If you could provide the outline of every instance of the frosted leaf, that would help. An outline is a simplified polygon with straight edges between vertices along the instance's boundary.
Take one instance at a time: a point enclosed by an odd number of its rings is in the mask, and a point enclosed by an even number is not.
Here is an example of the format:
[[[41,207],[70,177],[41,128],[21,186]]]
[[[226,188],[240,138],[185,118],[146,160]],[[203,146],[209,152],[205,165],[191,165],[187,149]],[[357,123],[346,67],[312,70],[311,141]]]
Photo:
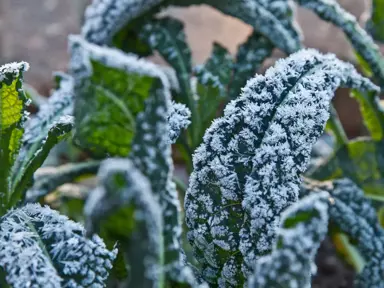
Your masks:
[[[243,21],[247,24],[252,26],[255,30],[268,37],[275,46],[288,53],[292,53],[300,49],[301,45],[301,38],[300,31],[294,19],[294,17],[292,1],[284,0],[243,0],[239,1],[225,0],[177,0],[172,2],[173,5],[177,5],[186,6],[200,4],[207,4],[230,16],[235,17]]]
[[[318,248],[325,237],[328,229],[328,218],[329,193],[323,192],[308,196],[291,206],[281,214],[281,223],[279,228],[276,233],[276,241],[271,254],[262,257],[257,260],[252,277],[249,278],[248,288],[274,287],[307,288],[311,287],[311,275],[314,268],[314,261]]]
[[[234,66],[233,77],[230,87],[230,98],[232,99],[237,98],[241,91],[241,88],[245,85],[247,80],[253,77],[258,70],[261,66],[266,58],[270,56],[274,47],[271,41],[267,38],[259,33],[253,32],[243,44],[239,46]]]
[[[198,138],[199,144],[204,134],[206,128],[209,127],[214,118],[216,117],[221,105],[228,100],[228,91],[229,87],[232,83],[233,69],[233,58],[227,49],[215,42],[210,56],[204,64],[195,67],[194,72],[195,78],[191,78],[197,81],[191,81],[192,85],[192,90],[195,95],[198,115],[198,120],[201,126],[201,133]]]
[[[29,64],[25,62],[21,62],[17,63],[11,63],[1,66],[0,67],[0,161],[1,165],[0,174],[0,216],[6,208],[8,195],[10,192],[10,183],[9,179],[11,170],[20,148],[20,143],[24,130],[24,124],[27,119],[28,115],[26,108],[29,104],[29,100],[25,94],[22,87],[23,79],[23,73],[29,69]]]
[[[169,93],[169,82],[164,74],[158,66],[147,61],[138,59],[133,55],[127,55],[116,49],[98,46],[87,42],[78,36],[71,36],[70,40],[71,54],[71,71],[75,81],[76,102],[75,107],[75,116],[76,122],[75,139],[81,146],[90,150],[98,156],[127,156],[131,150],[131,144],[136,132],[136,117],[144,108],[146,99],[152,94],[157,82],[161,82],[163,89]]]
[[[91,235],[100,230],[111,235],[118,235],[112,239],[119,242],[119,249],[130,266],[130,286],[135,287],[161,287],[163,282],[163,245],[161,208],[151,192],[150,184],[143,174],[126,159],[110,159],[103,162],[98,173],[99,184],[95,190],[89,194],[84,210],[85,211],[87,232]],[[131,219],[135,224],[131,225],[127,219]]]
[[[46,128],[41,127],[42,130],[40,135],[39,135],[28,143],[24,142],[23,147],[20,151],[16,164],[12,171],[12,175],[10,207],[14,206],[19,200],[23,201],[25,196],[25,191],[32,185],[34,172],[42,165],[48,156],[52,148],[57,144],[68,137],[74,126],[74,117],[66,115],[53,120],[48,124]]]
[[[221,270],[235,252],[237,264],[232,267],[242,267],[242,273],[247,277],[255,260],[270,251],[275,240],[276,224],[282,211],[297,200],[301,174],[306,170],[313,145],[323,132],[328,116],[329,103],[338,87],[350,87],[366,91],[370,90],[377,91],[377,87],[368,80],[359,75],[351,64],[340,61],[333,55],[323,55],[311,48],[294,54],[286,59],[280,60],[262,76],[258,75],[249,81],[239,98],[229,103],[225,109],[223,117],[216,119],[206,132],[203,142],[193,155],[194,166],[185,200],[186,219],[189,230],[188,237],[203,268],[221,282]],[[214,279],[206,280],[216,283]]]
[[[353,47],[368,64],[372,71],[374,76],[378,79],[381,87],[384,88],[384,59],[380,51],[379,47],[375,44],[373,40],[363,28],[359,26],[358,22],[354,16],[346,11],[334,0],[295,0],[300,5],[315,12],[322,19],[330,22],[342,29],[345,34],[349,39]]]
[[[191,113],[189,109],[183,104],[172,102],[168,116],[169,132],[170,143],[175,143],[177,139],[180,135],[182,132],[182,130],[187,128],[190,123],[190,119]]]
[[[0,219],[0,265],[6,274],[6,281],[13,287],[25,288],[30,287],[64,288],[91,287],[105,287],[104,283],[112,266],[116,251],[108,251],[100,238],[96,235],[89,239],[84,237],[85,232],[83,227],[47,207],[42,207],[38,204],[27,204],[26,206],[10,211]]]
[[[53,171],[47,175],[38,176],[34,175],[34,182],[32,187],[28,189],[25,195],[25,201],[30,203],[39,201],[39,199],[54,191],[58,187],[67,183],[71,183],[85,175],[95,175],[99,169],[100,163],[99,161],[86,161],[88,162],[74,163],[67,164],[57,167],[55,167]]]
[[[306,195],[311,192],[326,191],[334,198],[334,205],[330,205],[329,212],[330,221],[346,234],[356,244],[359,251],[366,262],[364,269],[356,278],[356,287],[383,287],[384,279],[384,231],[378,220],[376,212],[371,202],[364,196],[364,192],[349,179],[342,179],[331,182],[317,182],[306,179],[301,189],[301,196]]]
[[[381,197],[384,186],[382,180],[384,176],[384,172],[381,167],[384,155],[383,140],[375,141],[366,137],[350,141],[332,154],[318,162],[312,169],[307,171],[306,175],[311,178],[322,181],[347,177],[351,179],[365,191],[368,197]]]
[[[73,115],[73,109],[74,95],[73,91],[74,85],[73,78],[67,74],[61,73],[56,73],[55,76],[58,85],[57,89],[53,91],[52,95],[48,99],[47,103],[40,106],[37,114],[26,122],[25,132],[23,139],[23,145],[27,147],[24,148],[28,150],[30,146],[46,135],[51,124],[62,116],[69,115]]]
[[[384,33],[383,29],[384,13],[384,4],[382,0],[372,0],[371,16],[367,23],[366,24],[366,29],[374,39],[380,43],[384,43]]]
[[[193,111],[192,105],[195,105],[191,94],[190,79],[192,71],[192,58],[191,51],[186,41],[186,36],[184,32],[184,25],[181,21],[168,17],[160,19],[154,19],[146,23],[141,29],[139,35],[140,39],[148,44],[153,50],[157,50],[162,57],[175,69],[176,75],[180,88],[180,98],[179,95],[174,99],[181,103],[188,104],[188,107]]]
[[[129,22],[143,14],[164,1],[165,0],[94,0],[91,5],[88,6],[85,12],[85,20],[82,29],[82,34],[89,42],[101,45],[110,43],[114,35]]]

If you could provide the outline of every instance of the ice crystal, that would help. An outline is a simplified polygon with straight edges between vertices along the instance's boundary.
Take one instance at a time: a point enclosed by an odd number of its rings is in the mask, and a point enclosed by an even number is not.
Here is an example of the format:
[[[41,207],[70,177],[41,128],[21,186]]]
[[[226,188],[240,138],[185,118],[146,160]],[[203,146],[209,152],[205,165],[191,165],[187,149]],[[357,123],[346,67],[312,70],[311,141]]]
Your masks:
[[[0,225],[0,265],[6,273],[6,281],[13,287],[51,287],[55,288],[62,287],[74,288],[81,287],[104,287],[104,283],[112,266],[112,262],[116,255],[116,251],[108,251],[100,238],[96,235],[89,239],[84,238],[85,231],[83,227],[47,207],[42,207],[38,204],[28,204],[24,207],[12,210],[2,217]]]
[[[333,55],[322,55],[313,49],[300,51],[283,60],[278,61],[275,66],[269,69],[264,76],[258,75],[247,83],[241,96],[227,105],[223,117],[215,120],[204,136],[204,141],[194,154],[194,170],[191,176],[185,203],[187,225],[190,229],[188,236],[197,257],[208,274],[222,281],[224,271],[227,261],[236,261],[232,267],[241,268],[245,277],[249,274],[254,262],[259,256],[269,252],[275,240],[276,224],[282,211],[297,200],[301,173],[306,170],[313,145],[321,134],[328,118],[329,103],[339,85],[364,90],[379,90],[376,86],[358,74],[352,65],[339,60]],[[240,271],[235,271],[231,274],[236,275]],[[226,231],[221,234],[216,231]]]

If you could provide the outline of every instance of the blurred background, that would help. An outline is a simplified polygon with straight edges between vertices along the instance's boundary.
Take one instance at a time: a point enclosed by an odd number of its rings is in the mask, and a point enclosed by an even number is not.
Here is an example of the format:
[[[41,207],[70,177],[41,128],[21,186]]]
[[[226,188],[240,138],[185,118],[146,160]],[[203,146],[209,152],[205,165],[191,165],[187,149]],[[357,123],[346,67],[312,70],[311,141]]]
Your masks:
[[[48,95],[52,85],[51,76],[53,71],[66,70],[68,61],[67,46],[67,34],[79,34],[85,7],[92,0],[0,0],[0,57],[1,63],[24,60],[31,64],[31,69],[26,75],[26,82],[34,87],[43,95]],[[246,39],[252,29],[238,20],[221,14],[205,5],[186,9],[172,8],[162,12],[180,19],[185,23],[188,40],[192,48],[195,63],[202,63],[210,53],[213,41],[217,41],[228,48],[231,52],[235,52],[238,45]],[[320,20],[312,13],[300,8],[297,11],[297,19],[301,26],[305,37],[304,43],[308,47],[316,48],[321,51],[335,53],[340,58],[351,62],[355,62],[352,49],[342,33],[331,25]],[[357,105],[349,96],[348,91],[340,89],[335,100],[335,104],[348,135],[354,137],[364,133]],[[359,19],[363,23],[369,9],[370,0],[339,0],[340,4]],[[266,62],[263,69],[272,64],[275,59],[284,56],[277,50],[270,59]],[[155,57],[154,62],[163,63],[160,58]],[[384,45],[381,48],[384,53]]]

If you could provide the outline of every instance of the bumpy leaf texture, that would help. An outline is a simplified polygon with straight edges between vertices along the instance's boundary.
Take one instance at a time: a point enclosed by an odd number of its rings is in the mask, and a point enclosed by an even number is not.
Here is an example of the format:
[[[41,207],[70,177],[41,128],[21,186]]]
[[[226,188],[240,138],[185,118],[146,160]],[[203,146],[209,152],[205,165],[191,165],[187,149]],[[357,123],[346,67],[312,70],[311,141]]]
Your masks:
[[[372,205],[371,201],[364,197],[364,192],[349,179],[342,179],[331,182],[318,183],[306,179],[301,190],[301,197],[309,193],[321,191],[328,191],[333,198],[333,205],[329,205],[329,219],[354,242],[366,262],[364,269],[356,278],[356,287],[362,288],[367,287],[384,287],[384,231],[378,220],[376,212]]]
[[[257,260],[254,272],[248,283],[248,288],[291,287],[307,288],[311,287],[311,273],[314,269],[314,259],[320,244],[326,236],[328,228],[328,208],[330,197],[326,191],[308,196],[295,204],[282,213],[280,226],[277,232],[277,240],[270,255],[264,256]]]
[[[202,264],[203,274],[206,280],[212,283],[225,283],[233,286],[240,285],[250,273],[255,261],[260,257],[269,253],[275,240],[276,224],[282,211],[297,200],[301,173],[305,172],[310,156],[312,146],[323,132],[328,116],[329,103],[338,87],[345,86],[363,90],[379,90],[376,86],[358,74],[352,65],[339,60],[333,55],[323,55],[314,50],[309,49],[300,51],[283,60],[278,61],[275,66],[267,70],[265,76],[258,75],[247,83],[241,96],[227,105],[223,117],[216,120],[206,132],[203,142],[194,154],[194,167],[185,201],[186,221],[190,229],[188,236],[198,260]]]
[[[101,230],[105,230],[104,234],[115,235],[115,241],[119,241],[119,249],[130,266],[130,287],[163,287],[163,252],[162,221],[161,208],[151,192],[150,184],[143,174],[126,159],[110,159],[103,162],[98,173],[99,185],[90,195],[86,202],[85,211],[87,227],[87,233],[92,234]]]
[[[11,63],[0,67],[0,161],[1,165],[0,174],[0,212],[6,203],[9,191],[10,190],[9,183],[10,170],[15,160],[20,147],[19,143],[24,131],[24,123],[26,120],[28,115],[25,109],[29,102],[22,88],[23,77],[23,73],[29,69],[29,65],[25,62],[18,63]]]
[[[10,211],[0,219],[0,267],[6,272],[6,281],[13,287],[40,287],[55,288],[64,287],[68,288],[89,287],[104,287],[104,280],[108,277],[108,272],[116,255],[116,251],[108,251],[100,237],[94,236],[91,240],[84,237],[85,232],[83,227],[47,207],[42,207],[38,204],[29,204],[21,208]]]

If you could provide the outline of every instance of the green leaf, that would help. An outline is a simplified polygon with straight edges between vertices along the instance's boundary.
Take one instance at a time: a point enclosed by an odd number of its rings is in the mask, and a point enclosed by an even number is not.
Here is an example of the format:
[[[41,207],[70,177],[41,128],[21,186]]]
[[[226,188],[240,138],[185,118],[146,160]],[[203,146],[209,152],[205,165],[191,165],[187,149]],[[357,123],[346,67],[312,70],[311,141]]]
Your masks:
[[[323,132],[325,124],[329,116],[329,105],[337,87],[351,87],[356,89],[377,91],[377,87],[357,73],[351,64],[340,61],[333,55],[323,55],[311,49],[298,52],[283,60],[279,61],[263,75],[258,75],[247,83],[241,96],[229,103],[225,109],[224,116],[215,120],[204,136],[203,142],[194,153],[194,170],[190,178],[189,185],[185,200],[185,208],[186,222],[189,228],[188,238],[201,265],[203,277],[213,285],[237,281],[237,285],[241,285],[252,271],[254,263],[257,258],[270,253],[275,239],[275,231],[281,212],[297,200],[301,173],[306,171],[313,145]]]
[[[330,22],[341,29],[349,39],[352,45],[356,51],[369,66],[373,73],[374,77],[378,79],[380,85],[384,90],[384,59],[378,47],[364,29],[360,27],[355,17],[346,11],[334,0],[296,0],[300,5],[313,11],[322,19]]]
[[[314,179],[323,181],[347,177],[351,179],[365,191],[367,197],[377,198],[383,196],[384,182],[384,141],[376,141],[367,138],[363,138],[350,142],[345,146],[342,147],[317,167],[315,167],[312,171],[308,171],[308,176]]]
[[[48,174],[40,176],[36,176],[32,187],[26,192],[25,199],[26,202],[35,202],[39,201],[39,198],[43,197],[52,192],[60,186],[67,183],[72,183],[77,181],[80,179],[95,175],[99,169],[100,163],[99,161],[89,161],[87,162],[66,164],[58,167],[53,168],[54,170]]]
[[[63,116],[63,117],[52,123],[47,133],[46,137],[37,142],[33,143],[33,145],[28,151],[21,150],[19,157],[20,165],[17,170],[13,170],[14,174],[14,182],[12,182],[11,191],[8,207],[12,207],[18,202],[24,200],[26,190],[33,183],[33,174],[44,162],[52,148],[58,143],[67,137],[72,130],[74,123],[73,116]]]
[[[384,1],[382,0],[372,0],[372,5],[371,18],[367,23],[367,29],[374,39],[384,44]]]
[[[55,79],[57,83],[57,88],[45,104],[41,105],[38,113],[26,122],[25,127],[26,131],[22,139],[22,143],[19,154],[12,169],[10,181],[13,201],[23,200],[23,194],[33,180],[33,174],[43,163],[54,146],[68,137],[72,131],[73,125],[73,117],[68,115],[73,115],[73,104],[74,100],[73,89],[74,84],[72,77],[63,73],[55,73]]]
[[[163,287],[163,272],[162,268],[164,259],[161,209],[152,192],[148,181],[138,169],[134,167],[128,159],[110,159],[103,162],[98,174],[99,185],[90,195],[85,205],[86,225],[89,235],[99,231],[110,240],[118,241],[125,260],[130,267],[130,287]]]
[[[250,279],[248,286],[249,288],[276,287],[311,287],[311,273],[315,264],[314,262],[317,251],[325,237],[328,229],[328,217],[329,194],[325,192],[309,195],[290,207],[282,213],[280,227],[277,232],[277,239],[271,254],[264,256],[257,260],[253,275]]]
[[[144,41],[146,41],[151,48],[158,51],[163,58],[174,68],[181,88],[182,98],[177,100],[185,104],[192,110],[193,101],[190,89],[190,79],[192,71],[192,60],[191,51],[186,41],[186,37],[184,33],[184,26],[181,21],[168,17],[147,22],[142,28],[140,32],[140,38]]]
[[[116,256],[117,251],[108,251],[100,238],[95,235],[90,239],[85,238],[85,231],[83,227],[47,207],[42,207],[38,204],[29,204],[21,208],[10,211],[0,219],[0,266],[6,273],[6,280],[10,286],[15,287],[104,287],[104,283],[112,266],[112,262]]]
[[[361,113],[363,117],[365,125],[369,131],[372,139],[378,141],[384,139],[384,111],[380,103],[380,98],[374,93],[362,93],[358,91],[353,91],[352,94],[355,99],[359,102]]]
[[[140,37],[139,35],[142,25],[143,27],[148,20],[153,20],[153,15],[160,11],[161,5],[157,5],[148,11],[133,20],[128,22],[122,29],[115,34],[112,41],[112,45],[123,51],[127,53],[133,53],[141,57],[152,56],[153,52],[152,48],[144,41]]]
[[[252,78],[263,63],[265,59],[271,55],[274,46],[270,40],[259,33],[254,31],[243,44],[239,46],[236,58],[236,62],[234,65],[233,78],[230,85],[230,98],[234,99],[240,95],[241,88],[244,87],[248,79]]]
[[[202,123],[199,139],[201,139],[206,129],[211,123],[216,116],[221,104],[227,101],[228,97],[228,87],[232,77],[233,59],[229,52],[223,47],[216,43],[214,43],[213,51],[210,57],[204,65],[197,66],[194,70],[196,81],[194,89],[196,94],[197,103],[200,122]]]
[[[104,47],[102,48],[86,42],[79,37],[71,36],[72,59],[71,64],[72,73],[76,81],[75,89],[76,93],[75,114],[75,139],[81,146],[90,150],[97,156],[102,157],[107,155],[118,156],[127,156],[131,149],[131,144],[136,131],[136,117],[144,109],[146,100],[152,92],[156,82],[161,81],[167,87],[163,89],[169,89],[169,84],[163,73],[155,65],[125,54],[116,50]]]
[[[29,69],[29,65],[25,62],[18,63],[11,63],[0,67],[0,161],[1,165],[0,174],[0,216],[10,194],[9,179],[11,168],[15,160],[20,147],[20,143],[24,130],[24,124],[27,117],[26,107],[29,103],[29,101],[23,90],[22,84],[23,82],[23,73]]]

